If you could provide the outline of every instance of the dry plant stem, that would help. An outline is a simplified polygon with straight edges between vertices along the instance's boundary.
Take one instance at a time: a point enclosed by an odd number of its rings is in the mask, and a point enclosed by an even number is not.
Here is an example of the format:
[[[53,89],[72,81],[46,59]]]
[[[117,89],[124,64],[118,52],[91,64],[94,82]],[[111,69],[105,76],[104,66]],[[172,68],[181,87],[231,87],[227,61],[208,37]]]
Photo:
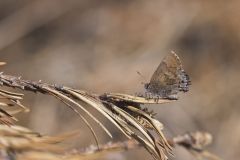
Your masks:
[[[102,123],[77,101],[81,101],[92,107],[97,110],[118,128],[125,135],[130,139],[132,138],[138,141],[138,143],[142,144],[146,149],[155,159],[159,159],[163,160],[167,159],[165,153],[171,153],[172,148],[168,143],[162,132],[163,126],[161,123],[152,117],[150,112],[142,111],[140,105],[143,104],[147,104],[166,103],[172,101],[172,100],[157,98],[159,99],[152,99],[124,94],[120,94],[108,93],[101,95],[96,95],[85,92],[86,91],[77,90],[67,87],[54,84],[43,83],[40,81],[36,82],[27,80],[20,79],[22,78],[9,75],[4,75],[2,72],[0,75],[0,84],[5,86],[22,89],[27,91],[38,92],[45,94],[51,95],[60,100],[81,117],[86,124],[90,129],[98,146],[98,141],[97,136],[92,127],[88,122],[81,114],[77,109],[78,108],[85,112],[92,119],[111,137],[113,136],[111,134]],[[157,143],[156,139],[150,131],[144,125],[139,122],[137,116],[145,119],[155,133],[159,135],[160,140]],[[20,99],[14,99],[15,103],[21,106]],[[136,133],[136,130],[143,134]],[[20,96],[16,94],[17,98]],[[6,94],[3,91],[2,94]]]
[[[147,114],[141,110],[137,108],[129,106],[128,105],[128,109],[132,110],[133,111],[137,112],[143,116],[144,118],[148,119],[148,120],[152,126],[157,132],[157,133],[161,138],[162,142],[161,140],[161,144],[162,144],[164,148],[168,148],[170,153],[171,153],[172,149],[172,147],[167,143],[165,142],[168,142],[167,139],[166,140],[161,130],[163,129],[163,124],[162,124],[158,121],[152,118]]]
[[[6,75],[1,74],[0,77],[0,83],[1,81],[2,85],[5,85],[9,87],[19,88],[20,89],[29,91],[38,92],[51,95],[59,99],[65,104],[71,108],[74,112],[78,114],[78,115],[85,123],[88,127],[92,133],[96,142],[97,146],[98,144],[98,140],[96,134],[91,126],[88,122],[78,111],[65,101],[66,100],[73,103],[78,106],[89,115],[96,121],[101,124],[101,123],[84,108],[74,101],[68,97],[58,92],[57,91],[56,89],[57,87],[53,85],[44,84],[39,81],[40,82],[34,82],[23,80],[20,79],[22,78]]]
[[[134,102],[140,104],[159,104],[168,103],[176,100],[158,98],[152,99],[154,98],[150,99],[152,98],[146,98],[137,96],[133,96],[125,94],[117,93],[108,93],[104,95],[102,95],[109,99],[113,99],[111,100],[116,101],[122,102],[120,101],[129,102]]]
[[[127,117],[127,119],[132,126],[136,127],[136,129],[140,130],[144,135],[147,139],[149,141],[144,141],[141,137],[137,137],[137,140],[138,138],[140,142],[141,140],[143,144],[144,143],[150,148],[145,148],[148,150],[155,156],[153,157],[159,157],[157,156],[161,157],[160,153],[159,152],[155,152],[155,150],[158,151],[157,147],[154,141],[154,138],[151,137],[151,134],[149,134],[148,135],[147,130],[146,130],[142,127],[141,126],[136,120],[132,119],[128,113],[121,109],[117,107],[112,104],[111,103],[112,108],[119,114],[124,117]],[[131,135],[135,135],[136,134],[132,133],[129,131]]]
[[[99,154],[103,154],[115,151],[124,151],[141,147],[143,147],[143,145],[134,140],[126,140],[128,141],[120,142],[116,142],[114,143],[110,142],[106,144],[98,146],[100,147],[100,150],[93,146],[91,146],[88,148],[84,150],[80,150],[79,153],[83,155],[89,155],[94,156]],[[202,148],[201,150],[194,150],[190,147],[188,147],[181,144],[188,143],[189,143],[187,136],[190,136],[190,134],[194,134],[196,133],[201,135],[202,136],[207,132],[202,132],[196,131],[198,132],[195,132],[183,135],[177,136],[171,139],[169,139],[167,140],[171,146],[171,147],[176,148],[174,147],[179,146],[183,147],[188,150],[191,154],[197,158],[197,159],[202,160],[205,158],[206,158],[209,160],[220,160],[222,159],[212,153],[209,152],[204,149],[205,146],[201,146]],[[193,140],[191,145],[190,143],[189,146],[195,146],[195,142]],[[201,139],[196,139],[194,140],[198,141]],[[203,137],[199,137],[202,138],[204,138]]]
[[[99,141],[95,132],[89,122],[83,117],[81,113],[80,113],[68,103],[62,100],[58,97],[53,94],[53,96],[54,96],[61,101],[67,106],[71,108],[69,109],[72,109],[75,113],[79,114],[78,115],[84,122],[90,130],[93,135],[98,148],[99,148]]]
[[[86,150],[82,150],[78,151],[79,153],[84,155],[95,154],[103,152],[104,152],[121,151],[133,149],[141,147],[143,147],[143,145],[134,140],[125,140],[127,141],[120,142],[116,142],[114,143],[110,142],[106,144],[102,145],[99,145],[100,149],[98,149],[94,146],[89,146],[91,147],[84,149]],[[76,152],[75,150],[74,152]]]
[[[77,97],[79,99],[88,104],[97,110],[115,125],[124,135],[130,139],[130,137],[123,131],[121,127],[120,128],[118,122],[115,121],[113,117],[112,119],[113,114],[103,106],[103,104],[98,101],[95,100],[95,97],[91,97],[85,98],[87,97],[83,96],[84,92],[79,90],[74,90],[70,88],[66,87],[63,87],[63,88],[66,92],[71,93]],[[93,102],[94,100],[94,104]],[[77,93],[79,94],[76,94]]]
[[[79,107],[91,117],[98,125],[102,127],[107,134],[112,138],[112,135],[103,124],[99,121],[88,111],[83,107],[77,103],[75,102],[70,99],[68,100],[70,101],[75,104],[75,105]],[[80,94],[76,94],[73,90],[72,92],[69,88],[68,90],[66,89],[63,90],[70,94],[76,98],[79,98],[79,95]],[[82,99],[85,97],[81,97],[80,99]],[[68,97],[63,97],[66,98]]]
[[[16,121],[18,120],[14,117],[13,116],[14,113],[17,113],[23,110],[25,111],[29,111],[28,110],[26,107],[21,104],[20,100],[24,99],[23,98],[23,94],[16,93],[7,91],[0,89],[0,98],[2,102],[0,104],[0,124],[4,124],[10,126],[12,125],[14,121]],[[15,105],[20,107],[20,109],[18,108],[19,109],[13,108],[15,109],[11,111],[7,111],[1,108],[2,107],[8,108],[14,106],[16,106]]]

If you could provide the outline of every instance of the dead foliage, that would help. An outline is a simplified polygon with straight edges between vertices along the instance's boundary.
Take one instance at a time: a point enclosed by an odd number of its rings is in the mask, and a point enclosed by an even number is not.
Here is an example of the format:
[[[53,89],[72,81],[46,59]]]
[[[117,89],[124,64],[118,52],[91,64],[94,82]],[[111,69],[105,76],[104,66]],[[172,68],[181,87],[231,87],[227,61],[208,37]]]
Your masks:
[[[7,87],[16,88],[27,91],[36,92],[52,96],[58,99],[77,114],[84,121],[91,131],[96,141],[96,149],[92,149],[91,154],[100,153],[114,149],[134,148],[138,146],[144,147],[152,156],[155,159],[166,160],[169,155],[172,155],[173,146],[177,144],[182,146],[191,151],[194,151],[198,153],[202,152],[205,143],[202,144],[202,141],[198,142],[199,137],[190,134],[188,137],[177,137],[170,141],[166,139],[163,132],[164,126],[161,122],[154,118],[155,113],[144,108],[144,104],[155,104],[168,103],[175,100],[163,98],[147,98],[140,96],[127,95],[127,94],[106,93],[99,95],[61,85],[54,84],[50,84],[40,81],[36,82],[36,81],[25,80],[19,77],[8,75],[1,73],[0,76],[0,85]],[[57,159],[62,158],[67,159],[80,159],[86,157],[87,152],[78,152],[74,153],[70,152],[66,152],[62,154],[56,152],[62,149],[62,148],[55,144],[60,142],[66,138],[65,136],[61,137],[46,137],[21,127],[13,126],[11,128],[1,125],[0,132],[1,136],[2,156],[6,157],[14,155],[15,159],[37,159],[41,154],[41,159]],[[113,138],[110,130],[89,111],[86,109],[85,105],[93,108],[103,115],[107,119],[121,132],[131,141],[110,144],[112,145],[99,145],[97,134],[92,126],[83,115],[82,112],[94,120],[106,133],[111,138]],[[10,125],[17,120],[14,116],[15,113],[29,110],[21,102],[23,98],[23,94],[19,93],[15,93],[0,89],[1,102],[0,105],[6,107],[5,109],[1,108],[0,123]],[[14,112],[7,110],[13,107],[15,108]]]

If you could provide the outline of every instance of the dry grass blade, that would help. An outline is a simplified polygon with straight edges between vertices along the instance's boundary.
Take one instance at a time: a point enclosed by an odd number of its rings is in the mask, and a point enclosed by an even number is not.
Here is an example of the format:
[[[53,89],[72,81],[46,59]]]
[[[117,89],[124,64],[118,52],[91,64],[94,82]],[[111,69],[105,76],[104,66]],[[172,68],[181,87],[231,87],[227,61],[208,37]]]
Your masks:
[[[17,119],[10,114],[4,110],[0,108],[0,122],[3,124],[9,125],[9,126],[13,124],[12,121],[17,121]]]
[[[159,122],[159,121],[155,119],[145,112],[137,108],[132,106],[128,106],[127,108],[135,113],[137,113],[142,116],[141,117],[145,118],[146,121],[147,119],[148,125],[149,123],[152,127],[160,137],[160,145],[162,145],[163,149],[164,149],[169,153],[171,153],[172,149],[172,148],[168,143],[163,133],[162,132],[163,128],[163,124]]]
[[[29,112],[29,108],[28,108],[25,106],[18,100],[11,99],[10,101],[12,102],[23,109],[24,112]]]
[[[96,109],[98,111],[112,123],[124,134],[129,138],[131,138],[125,133],[126,132],[122,130],[121,126],[116,122],[114,117],[116,116],[107,108],[102,104],[100,100],[93,99],[92,97],[86,96],[88,95],[84,92],[82,92],[78,90],[70,89],[72,88],[63,87],[63,89],[67,92],[74,92],[78,94],[77,97],[78,98],[89,105]]]
[[[125,94],[115,93],[107,93],[103,95],[102,96],[108,99],[110,99],[114,101],[121,101],[128,102],[132,102],[140,104],[157,104],[168,103],[174,101],[174,100],[167,99],[161,98],[154,98],[156,99],[142,97],[129,95]]]
[[[42,89],[43,89],[49,93],[50,94],[59,99],[65,104],[69,107],[76,113],[78,114],[78,115],[84,122],[88,127],[93,135],[97,145],[97,147],[99,143],[98,140],[97,136],[95,132],[89,122],[82,116],[80,112],[77,112],[79,111],[75,109],[72,105],[65,101],[73,102],[72,103],[76,105],[82,109],[83,108],[84,110],[85,111],[87,111],[86,113],[89,113],[91,115],[89,112],[82,107],[82,106],[68,97],[55,90],[45,86],[45,88],[43,85]]]
[[[22,100],[23,98],[22,97],[23,95],[22,94],[18,94],[16,93],[10,92],[3,90],[0,89],[0,96],[4,97],[5,98],[17,100]]]
[[[0,102],[0,106],[11,106],[11,104],[3,103],[5,102]]]
[[[105,126],[98,120],[88,111],[83,107],[77,103],[76,103],[71,100],[71,102],[72,102],[77,106],[79,107],[91,117],[104,131],[112,138],[112,135],[111,134]],[[80,100],[82,100],[84,97],[75,92],[74,92],[70,90],[65,89],[64,91],[65,91],[72,96],[79,99]],[[85,101],[86,103],[86,100]]]
[[[11,92],[0,89],[0,93],[1,99],[6,99],[20,107],[25,111],[27,112],[28,110],[29,112],[28,108],[21,104],[20,100],[22,100],[24,95],[20,93]]]
[[[151,144],[155,147],[154,144],[155,146],[154,140],[152,138],[147,132],[141,125],[138,121],[133,118],[135,117],[133,117],[129,114],[127,113],[123,110],[112,104],[111,105],[113,110],[116,112],[122,117],[135,128],[143,134],[147,139],[150,143]]]
[[[19,100],[22,100],[23,98],[23,94],[16,93],[7,91],[0,89],[0,97],[2,102],[0,102],[0,106],[4,107],[7,109],[0,108],[0,123],[3,124],[10,126],[13,125],[14,122],[18,120],[13,116],[13,113],[17,113],[21,111],[23,110],[19,110],[11,111],[11,112],[7,110],[9,108],[15,105],[19,106],[25,111],[29,110],[24,106],[23,106]]]
[[[42,136],[38,133],[32,131],[26,128],[24,128],[20,126],[15,126],[9,127],[1,125],[0,126],[0,146],[1,150],[0,155],[0,159],[5,160],[10,159],[17,160],[21,159],[23,155],[27,154],[28,155],[32,153],[36,153],[37,156],[38,154],[38,159],[44,159],[44,155],[51,155],[57,159],[64,159],[63,157],[66,150],[63,146],[59,145],[59,143],[68,139],[76,136],[79,132],[80,131],[77,131],[57,136],[52,137],[46,136]],[[33,157],[30,156],[27,158],[24,156],[27,159],[34,159],[34,155]]]
[[[133,117],[129,114],[125,112],[125,111],[120,108],[116,107],[117,106],[112,105],[112,109],[125,119],[126,121],[139,131],[140,131],[140,133],[144,135],[147,139],[150,144],[155,148],[156,148],[154,140],[151,136],[147,131],[147,130],[144,129],[138,121],[133,118],[135,117]]]
[[[144,130],[139,124],[132,119],[132,117],[126,116],[125,113],[122,113],[122,111],[120,111],[118,107],[112,105],[106,102],[103,103],[107,103],[104,105],[111,106],[112,111],[113,110],[116,110],[114,111],[118,113],[117,114],[113,112],[112,113],[112,117],[117,123],[121,128],[127,136],[129,138],[133,138],[140,142],[141,143],[143,143],[143,145],[149,152],[149,153],[153,154],[154,158],[159,157],[158,154],[159,156],[157,149],[155,147],[154,141],[150,135],[145,131]],[[142,138],[139,136],[135,134],[135,132],[130,129],[129,124],[125,121],[131,121],[131,122],[134,127],[135,124],[135,128],[136,128],[142,132],[142,134],[146,136],[148,140],[147,141]],[[119,114],[120,112],[122,116],[117,115]],[[125,118],[122,117],[124,117],[125,115]],[[148,142],[150,141],[151,143]]]
[[[154,159],[156,159],[165,160],[162,158],[166,156],[164,155],[165,156],[160,155],[159,151],[150,143],[138,135],[133,131],[131,129],[127,123],[127,122],[122,119],[121,120],[118,116],[119,119],[117,120],[121,123],[119,123],[123,129],[124,131],[125,129],[126,134],[127,134],[134,139],[140,144],[152,155]]]

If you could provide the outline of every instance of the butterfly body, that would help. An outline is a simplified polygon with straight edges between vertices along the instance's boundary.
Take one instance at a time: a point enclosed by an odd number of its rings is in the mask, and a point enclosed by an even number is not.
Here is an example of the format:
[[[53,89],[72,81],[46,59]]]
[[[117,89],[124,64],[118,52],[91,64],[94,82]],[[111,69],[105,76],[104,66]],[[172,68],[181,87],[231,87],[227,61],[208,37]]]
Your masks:
[[[177,95],[178,91],[187,92],[189,88],[188,87],[190,84],[189,76],[187,75],[183,69],[182,65],[178,56],[173,52],[172,52],[164,58],[152,76],[150,82],[145,84],[145,89],[150,93],[155,96],[158,96],[162,98],[177,99]]]

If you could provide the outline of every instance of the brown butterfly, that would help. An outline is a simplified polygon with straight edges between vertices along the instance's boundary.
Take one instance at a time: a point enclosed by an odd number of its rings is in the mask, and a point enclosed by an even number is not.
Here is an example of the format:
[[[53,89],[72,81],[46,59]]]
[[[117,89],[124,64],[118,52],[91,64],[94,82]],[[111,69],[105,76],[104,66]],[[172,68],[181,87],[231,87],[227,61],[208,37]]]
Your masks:
[[[189,77],[185,72],[183,69],[181,62],[178,56],[173,52],[172,52],[166,56],[159,65],[158,67],[152,76],[150,82],[145,84],[145,89],[150,93],[155,96],[158,96],[162,98],[174,99],[178,99],[177,94],[180,91],[187,92],[189,89],[190,82]]]

